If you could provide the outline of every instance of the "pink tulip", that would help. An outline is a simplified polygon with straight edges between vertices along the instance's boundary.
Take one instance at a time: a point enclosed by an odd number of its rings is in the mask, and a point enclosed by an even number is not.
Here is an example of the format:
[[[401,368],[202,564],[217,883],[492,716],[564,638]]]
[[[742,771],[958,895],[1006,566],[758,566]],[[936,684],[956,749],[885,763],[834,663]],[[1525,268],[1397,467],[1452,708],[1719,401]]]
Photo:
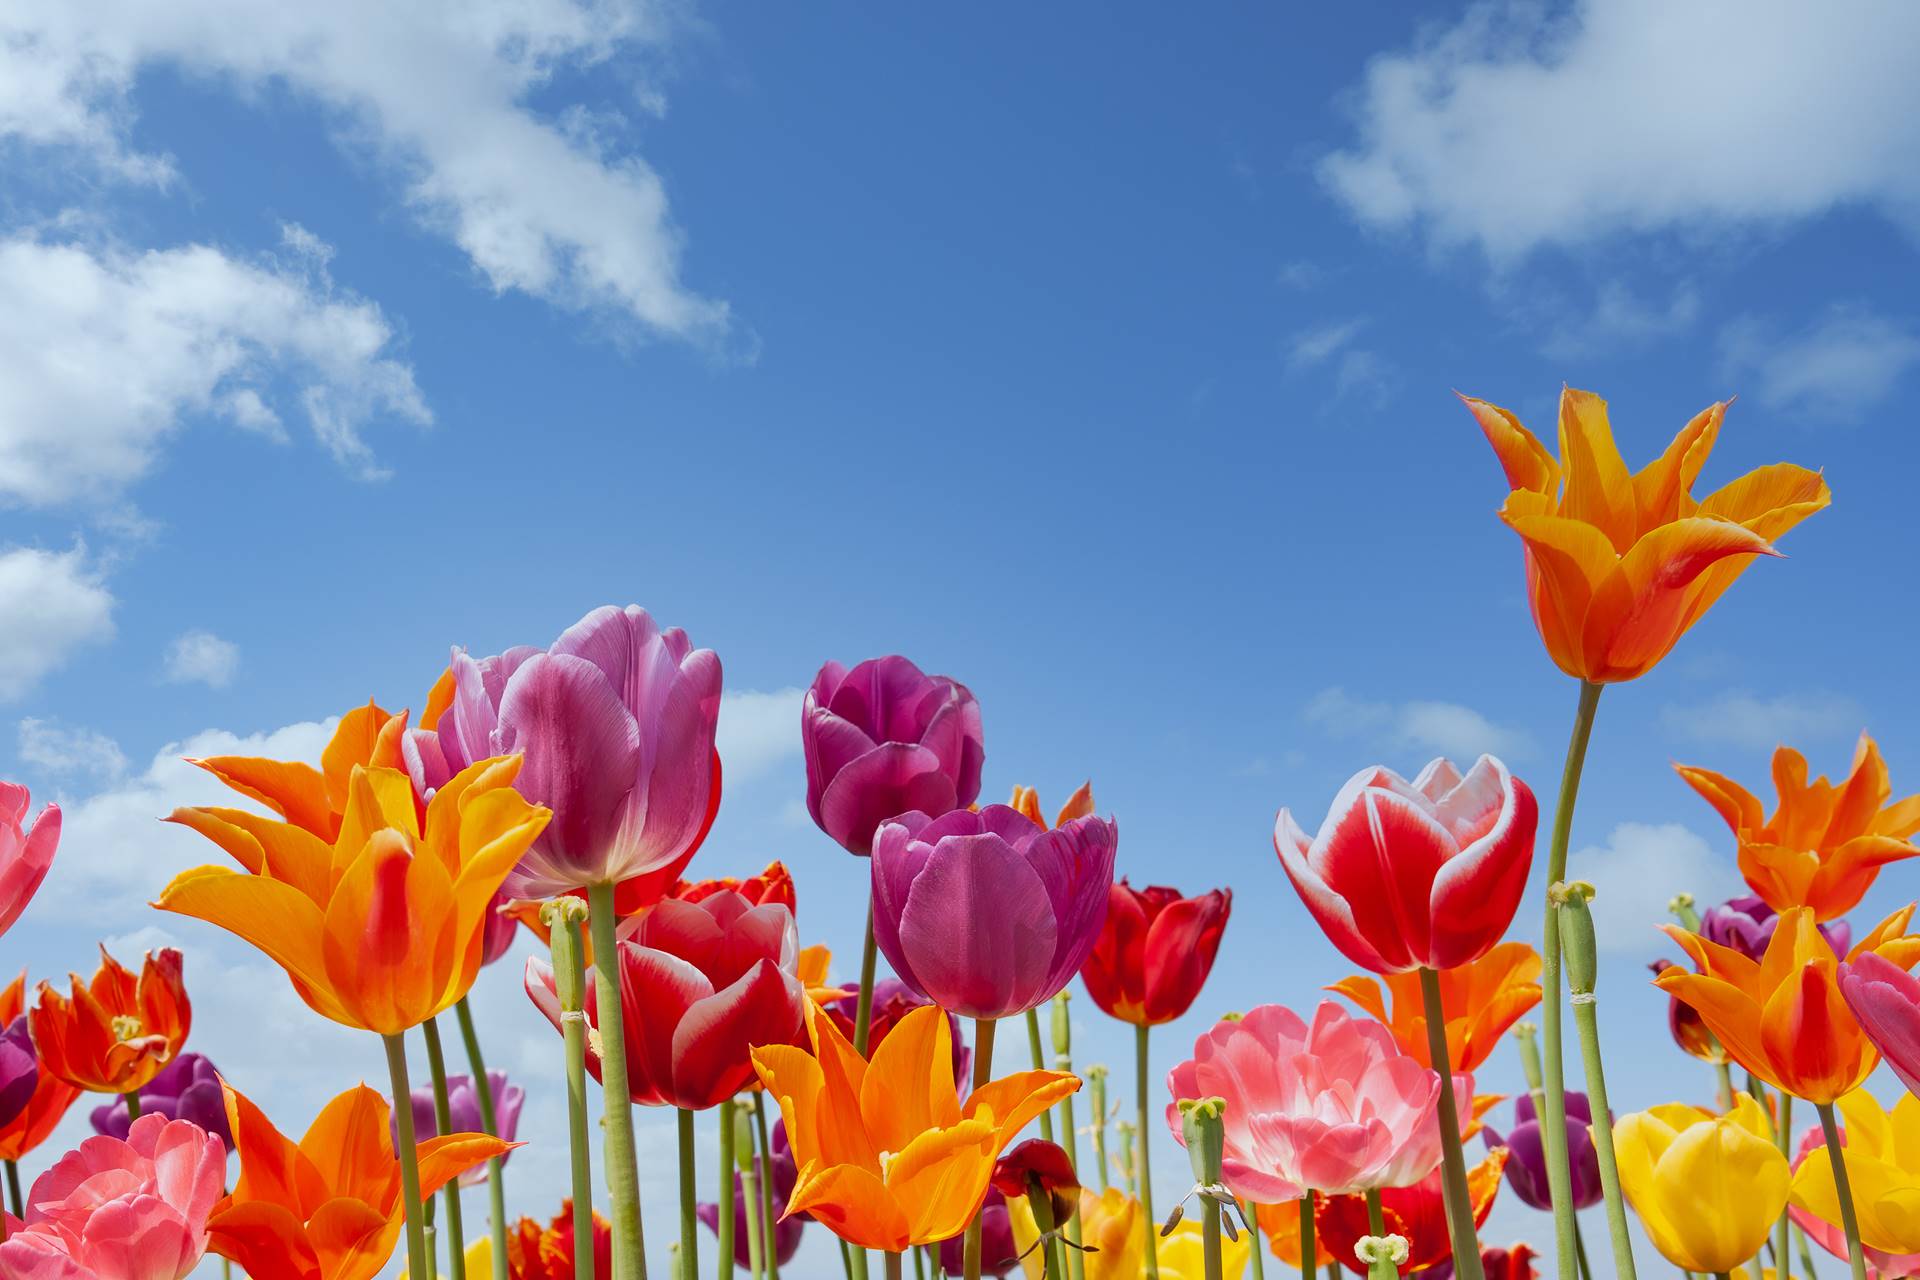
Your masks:
[[[26,1223],[0,1244],[0,1274],[11,1280],[180,1280],[194,1269],[207,1249],[207,1218],[222,1195],[226,1172],[226,1149],[218,1137],[189,1122],[152,1114],[137,1119],[125,1140],[100,1135],[83,1141],[37,1180],[29,1193]]]
[[[61,828],[61,812],[57,804],[47,804],[28,831],[21,827],[30,803],[29,789],[17,784],[0,782],[0,934],[4,934],[19,917],[45,878],[54,856]]]
[[[1920,1096],[1920,980],[1879,954],[1867,952],[1854,961],[1839,964],[1838,980],[1841,993],[1868,1038],[1878,1048],[1886,1063],[1909,1090]]]
[[[1439,1075],[1399,1050],[1388,1029],[1371,1019],[1355,1018],[1331,1001],[1321,1001],[1310,1026],[1284,1005],[1262,1005],[1237,1020],[1222,1020],[1196,1042],[1194,1058],[1176,1066],[1167,1078],[1173,1101],[1217,1096],[1225,1099],[1223,1180],[1240,1197],[1267,1204],[1298,1198],[1308,1191],[1340,1195],[1415,1183],[1438,1167],[1442,1149],[1437,1113]],[[1166,1118],[1176,1138],[1183,1137],[1178,1106],[1168,1105]],[[1471,1076],[1455,1075],[1456,1096],[1472,1097]]]
[[[1456,968],[1485,955],[1504,935],[1523,895],[1533,852],[1538,807],[1530,790],[1497,759],[1483,755],[1464,776],[1445,758],[1433,760],[1411,784],[1391,770],[1377,766],[1357,773],[1338,793],[1318,834],[1310,840],[1285,808],[1277,816],[1274,841],[1282,866],[1325,935],[1348,959],[1377,973]]]

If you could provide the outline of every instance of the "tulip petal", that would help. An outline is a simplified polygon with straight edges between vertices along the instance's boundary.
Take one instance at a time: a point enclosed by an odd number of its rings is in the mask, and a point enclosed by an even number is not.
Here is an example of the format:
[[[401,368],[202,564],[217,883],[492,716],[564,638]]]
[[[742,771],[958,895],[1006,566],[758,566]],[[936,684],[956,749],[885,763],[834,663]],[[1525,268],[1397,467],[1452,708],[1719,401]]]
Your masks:
[[[922,1006],[903,1016],[876,1048],[861,1086],[860,1109],[866,1131],[881,1149],[902,1152],[915,1136],[933,1129],[948,1129],[959,1122],[961,1114],[953,1078],[950,1018],[935,1006]]]
[[[962,1017],[1000,1017],[1032,1007],[1053,994],[1044,988],[1057,950],[1057,923],[1042,879],[1027,859],[997,835],[951,836],[939,841],[910,888],[897,931],[902,957],[887,953],[896,968],[912,972],[922,991]]]
[[[318,1206],[306,1224],[306,1234],[323,1275],[330,1279],[354,1276],[373,1277],[392,1255],[403,1224],[398,1212],[392,1215],[382,1214],[364,1201],[340,1196]],[[273,1275],[277,1272],[248,1270],[251,1275]]]
[[[331,984],[321,940],[325,925],[321,910],[311,899],[290,885],[220,867],[206,866],[182,872],[168,885],[154,905],[159,909],[201,919],[221,927],[253,945],[287,972],[301,998],[319,1014],[349,1026],[357,1025]]]
[[[1670,650],[1697,615],[1692,613],[1692,586],[1713,564],[1726,558],[1777,554],[1765,538],[1732,521],[1695,517],[1659,526],[1631,546],[1616,569],[1599,584],[1590,604],[1582,636],[1583,649],[1593,666],[1593,678],[1630,678],[1652,666]]]
[[[248,1276],[284,1277],[288,1280],[323,1280],[319,1258],[301,1222],[285,1207],[276,1203],[251,1201],[236,1203],[214,1214],[208,1221],[209,1250],[232,1261]]]
[[[926,1130],[913,1137],[887,1164],[885,1182],[895,1202],[907,1219],[912,1240],[937,1242],[963,1230],[975,1214],[987,1190],[999,1144],[996,1129],[989,1119],[961,1120],[952,1127]]]
[[[848,1164],[819,1168],[803,1168],[787,1205],[786,1216],[807,1213],[841,1238],[858,1247],[894,1251],[904,1250],[910,1242],[910,1223],[877,1173]]]

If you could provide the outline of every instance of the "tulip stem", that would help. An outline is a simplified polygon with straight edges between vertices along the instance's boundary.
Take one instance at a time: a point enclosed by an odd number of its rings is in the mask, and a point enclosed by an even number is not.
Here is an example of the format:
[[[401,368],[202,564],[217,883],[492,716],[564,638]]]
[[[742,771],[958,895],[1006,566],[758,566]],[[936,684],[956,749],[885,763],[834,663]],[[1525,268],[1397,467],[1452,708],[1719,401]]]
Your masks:
[[[571,1168],[573,1238],[577,1241],[593,1239],[593,1188],[586,1094],[586,1045],[587,1019],[584,1009],[585,982],[581,928],[584,907],[578,898],[566,896],[546,902],[540,914],[548,926],[556,995],[561,1012]],[[574,1280],[596,1280],[592,1249],[574,1249]],[[496,1269],[505,1249],[496,1243]],[[505,1230],[503,1215],[498,1230]]]
[[[1136,1159],[1137,1194],[1142,1210],[1142,1229],[1146,1240],[1143,1255],[1145,1280],[1160,1280],[1157,1252],[1158,1227],[1152,1197],[1150,1153],[1150,1102],[1149,1027],[1143,1024],[1135,1027],[1137,1148],[1135,1153]]]
[[[1574,1219],[1574,1235],[1577,1259],[1580,1272],[1581,1280],[1592,1280],[1592,1272],[1585,1245],[1583,1233],[1576,1213]]]
[[[1052,1000],[1051,1036],[1054,1052],[1053,1069],[1072,1074],[1069,992],[1061,991]],[[1076,1193],[1072,1201],[1072,1210],[1063,1231],[1070,1247],[1065,1250],[1068,1273],[1072,1280],[1084,1280],[1084,1253],[1079,1247],[1083,1239],[1079,1197]],[[1078,1177],[1079,1166],[1073,1094],[1069,1093],[1061,1101],[1063,1146]],[[1263,1280],[1256,1266],[1255,1280]]]
[[[1820,1117],[1829,1159],[1832,1166],[1849,1256],[1853,1280],[1867,1280],[1867,1271],[1860,1236],[1857,1216],[1843,1154],[1842,1143],[1832,1103],[1817,1103],[1816,1108]]]
[[[1555,1228],[1559,1280],[1573,1280],[1577,1270],[1570,1168],[1567,1155],[1561,995],[1562,967],[1559,910],[1550,890],[1564,879],[1573,813],[1602,685],[1582,680],[1559,792],[1549,848],[1542,953],[1542,1021],[1545,1088],[1539,1115]]]
[[[870,895],[863,945],[860,985],[857,999],[854,1042],[855,1049],[864,1059],[868,1052],[874,987],[877,963],[877,947],[873,924],[873,907]]]
[[[996,1024],[994,1018],[975,1019],[975,1037],[971,1089],[976,1093],[991,1079],[992,1061]],[[982,1272],[983,1212],[977,1209],[964,1233],[963,1248],[963,1270],[965,1280],[980,1280]]]
[[[1051,1193],[1045,1190],[1038,1176],[1029,1173],[1027,1201],[1038,1233],[1044,1280],[1064,1280],[1060,1273],[1059,1261],[1060,1245],[1052,1237],[1057,1225],[1053,1215]],[[1218,1280],[1217,1276],[1209,1273],[1208,1280]]]
[[[1439,1123],[1441,1131],[1444,1202],[1455,1271],[1460,1280],[1484,1280],[1460,1137],[1461,1129],[1446,1036],[1446,1021],[1438,971],[1424,966],[1419,970],[1431,1065],[1439,1077]],[[1629,1271],[1622,1280],[1633,1280]]]
[[[902,1254],[897,1251],[885,1251],[885,1273],[888,1280],[902,1280],[903,1272]]]
[[[8,1159],[5,1164],[7,1191],[12,1213],[17,1218],[24,1219],[24,1199],[17,1160]]]
[[[138,1120],[142,1114],[139,1094],[136,1089],[125,1093],[123,1097],[130,1121]]]
[[[773,1209],[773,1166],[767,1118],[766,1094],[762,1093],[754,1096],[756,1134],[762,1175],[760,1189],[760,1216],[765,1270],[770,1280],[778,1280],[779,1272],[776,1237],[776,1220]]]
[[[679,1256],[683,1280],[698,1280],[697,1235],[698,1230],[696,1160],[694,1145],[694,1112],[686,1108],[677,1108],[680,1205],[680,1245]],[[730,1249],[724,1260],[726,1268],[731,1269],[732,1259]],[[724,1216],[721,1220],[731,1225],[731,1216]]]
[[[1788,1250],[1791,1221],[1787,1207],[1783,1206],[1774,1234],[1774,1251],[1777,1280],[1791,1280],[1791,1270]],[[1779,1113],[1775,1125],[1776,1146],[1791,1167],[1792,1157],[1789,1148],[1792,1096],[1783,1089],[1779,1093]]]
[[[596,983],[596,1009],[601,1045],[601,1074],[604,1091],[605,1173],[612,1218],[612,1260],[619,1280],[647,1280],[631,1099],[629,1090],[619,968],[613,883],[601,882],[588,887],[589,915]]]
[[[389,1068],[401,1174],[410,1280],[433,1280],[428,1269],[417,1146],[404,1039],[401,1034],[383,1035]]]
[[[443,1047],[436,1018],[430,1016],[422,1025],[432,1082],[436,1133],[444,1137],[452,1132],[452,1125]],[[445,1182],[446,1232],[448,1243],[451,1280],[466,1280],[464,1230],[458,1177]]]
[[[1614,1259],[1616,1280],[1635,1280],[1636,1273],[1625,1203],[1620,1187],[1615,1149],[1609,1117],[1610,1113],[1600,1046],[1596,1007],[1592,991],[1584,991],[1574,995],[1574,1017],[1581,1044],[1582,1058],[1592,1115],[1600,1117],[1600,1122],[1588,1125],[1596,1153]]]
[[[1719,1099],[1721,1107],[1725,1110],[1731,1110],[1734,1104],[1735,1088],[1728,1063],[1723,1060],[1715,1063],[1717,1071],[1720,1092]]]
[[[1795,1246],[1806,1280],[1817,1280],[1814,1263],[1806,1235],[1797,1223],[1792,1226],[1792,1234]]]
[[[719,1280],[728,1280],[735,1267],[735,1236],[736,1216],[735,1193],[735,1127],[736,1103],[729,1099],[720,1104],[719,1113],[720,1144],[718,1214],[716,1227]]]
[[[1088,1069],[1087,1080],[1090,1092],[1091,1122],[1091,1135],[1100,1188],[1103,1193],[1111,1185],[1106,1144],[1107,1110],[1105,1086],[1108,1072],[1104,1066],[1095,1066]]]
[[[483,1131],[490,1136],[500,1137],[496,1105],[491,1080],[487,1072],[468,998],[464,996],[455,1004],[456,1015],[475,1086]],[[503,1170],[504,1157],[491,1157],[488,1162],[487,1178],[489,1194],[492,1280],[508,1280]]]
[[[1249,1261],[1252,1280],[1264,1280],[1264,1261],[1262,1257],[1259,1226],[1256,1213],[1250,1201],[1236,1201],[1249,1238]]]
[[[1045,1070],[1047,1066],[1037,1008],[1030,1008],[1024,1014],[1032,1064],[1034,1070]],[[1042,1140],[1052,1144],[1055,1140],[1051,1109],[1040,1112],[1039,1121]]]
[[[750,1158],[742,1167],[740,1175],[746,1218],[749,1270],[752,1280],[762,1280],[764,1272],[762,1240],[762,1221],[758,1182],[759,1161]]]
[[[1377,1239],[1386,1236],[1383,1210],[1380,1193],[1377,1188],[1370,1188],[1364,1193],[1369,1225],[1369,1235]],[[1390,1264],[1382,1261],[1370,1261],[1368,1265],[1370,1280],[1393,1280],[1397,1275],[1397,1269]]]
[[[1299,1244],[1302,1280],[1316,1280],[1315,1274],[1317,1263],[1315,1205],[1315,1192],[1308,1189],[1299,1201]]]

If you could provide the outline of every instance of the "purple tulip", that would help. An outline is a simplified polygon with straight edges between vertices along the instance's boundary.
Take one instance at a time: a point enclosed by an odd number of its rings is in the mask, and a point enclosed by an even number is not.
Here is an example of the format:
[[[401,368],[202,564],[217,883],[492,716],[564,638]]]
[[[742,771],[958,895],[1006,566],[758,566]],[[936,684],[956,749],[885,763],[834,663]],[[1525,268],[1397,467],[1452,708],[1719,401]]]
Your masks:
[[[219,1137],[230,1152],[234,1148],[219,1073],[207,1057],[194,1053],[182,1053],[138,1091],[142,1114],[159,1113],[173,1120],[186,1120]],[[124,1102],[118,1099],[90,1111],[91,1124],[97,1133],[124,1140],[128,1134],[131,1122]]]
[[[1700,934],[1707,940],[1738,951],[1756,962],[1763,955],[1778,923],[1777,913],[1757,896],[1741,896],[1710,908],[1702,916]],[[1844,959],[1851,942],[1851,927],[1843,920],[1836,920],[1818,927],[1836,955]]]
[[[476,660],[454,653],[455,699],[434,730],[408,732],[403,750],[417,790],[427,795],[472,760],[518,752],[526,757],[514,784],[522,796],[553,809],[555,815],[503,887],[512,898],[546,898],[592,884],[616,882],[669,866],[703,839],[719,795],[718,759],[713,747],[721,690],[721,662],[711,650],[693,650],[683,630],[661,630],[643,608],[603,606],[573,625],[545,652],[516,649],[495,658]]]
[[[786,1266],[797,1252],[808,1215],[781,1216],[798,1178],[797,1167],[785,1136],[784,1121],[778,1121],[770,1137],[772,1179],[770,1192],[774,1218],[773,1233],[773,1253],[778,1266]],[[734,1247],[736,1266],[743,1268],[751,1266],[748,1238],[748,1221],[743,1178],[734,1173],[735,1238]],[[719,1205],[711,1202],[699,1202],[695,1208],[700,1220],[717,1235],[719,1222]],[[766,1186],[766,1163],[757,1154],[753,1160],[756,1176],[756,1193]]]
[[[807,808],[818,826],[850,853],[870,854],[879,825],[910,810],[936,816],[970,805],[979,794],[984,751],[980,706],[971,691],[946,676],[928,676],[906,657],[896,655],[864,661],[849,669],[833,661],[822,667],[804,701],[801,726],[808,781]]]
[[[446,1082],[451,1133],[484,1133],[478,1096],[470,1075],[449,1075]],[[518,1118],[524,1102],[524,1091],[518,1086],[510,1084],[504,1071],[489,1070],[486,1075],[493,1092],[498,1137],[511,1142],[516,1135]],[[429,1085],[411,1090],[411,1099],[417,1142],[423,1142],[438,1135],[433,1088]],[[486,1182],[487,1166],[483,1164],[459,1175],[460,1186],[472,1186]],[[397,1143],[397,1123],[395,1119],[393,1127]],[[501,1157],[503,1162],[510,1157],[509,1153]]]
[[[0,1034],[0,1128],[10,1123],[28,1106],[35,1092],[39,1076],[37,1056],[30,1037],[27,1018],[24,1014],[14,1019]]]
[[[1515,1102],[1516,1127],[1504,1137],[1489,1127],[1483,1129],[1483,1139],[1489,1149],[1505,1146],[1510,1152],[1505,1168],[1508,1181],[1522,1201],[1537,1209],[1552,1209],[1542,1134],[1531,1095],[1521,1095]],[[1591,1134],[1592,1118],[1590,1103],[1584,1093],[1568,1089],[1565,1098],[1573,1202],[1576,1208],[1586,1208],[1601,1201],[1602,1193],[1597,1153]]]
[[[485,911],[482,933],[482,966],[490,965],[507,954],[516,938],[520,922],[512,915],[503,913],[498,909],[513,899],[503,890],[496,893]]]
[[[876,942],[902,981],[940,1006],[964,1017],[998,1019],[1024,1012],[1052,998],[1070,982],[1096,944],[1105,919],[1117,848],[1117,825],[1111,820],[1088,815],[1047,831],[1008,805],[991,805],[979,811],[957,810],[935,819],[914,811],[882,825],[874,843],[871,871],[873,928]]]
[[[1001,1191],[990,1188],[981,1210],[982,1235],[981,1274],[1002,1277],[1019,1268],[1018,1248],[1013,1235],[1009,1213]],[[961,1276],[964,1272],[964,1232],[941,1242],[939,1248],[941,1269],[947,1276]]]

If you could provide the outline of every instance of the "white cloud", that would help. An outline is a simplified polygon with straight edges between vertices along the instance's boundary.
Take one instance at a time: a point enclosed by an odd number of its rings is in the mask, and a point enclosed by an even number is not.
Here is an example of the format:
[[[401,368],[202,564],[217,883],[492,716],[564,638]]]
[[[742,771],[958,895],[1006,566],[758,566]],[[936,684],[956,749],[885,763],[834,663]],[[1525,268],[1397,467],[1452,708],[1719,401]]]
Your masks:
[[[112,636],[114,599],[89,561],[82,546],[61,553],[22,546],[0,550],[0,701],[17,699],[35,687],[44,676],[66,664],[76,648],[104,641]]]
[[[1379,402],[1391,392],[1395,381],[1394,369],[1378,352],[1356,346],[1355,340],[1368,324],[1367,317],[1357,317],[1350,320],[1321,324],[1300,331],[1287,341],[1287,362],[1290,369],[1296,371],[1325,366],[1331,370],[1337,398],[1359,397]]]
[[[1730,690],[1699,704],[1666,706],[1661,711],[1662,724],[1672,732],[1695,741],[1761,749],[1808,740],[1850,737],[1860,732],[1867,719],[1865,710],[1854,699],[1831,693],[1794,693],[1763,697],[1746,690]]]
[[[239,646],[205,630],[194,629],[181,634],[168,647],[165,662],[165,677],[169,683],[201,683],[213,688],[223,688],[230,684],[239,666]]]
[[[1456,703],[1422,700],[1397,703],[1356,699],[1337,686],[1318,693],[1304,709],[1303,718],[1334,737],[1362,739],[1396,749],[1434,752],[1464,763],[1486,752],[1510,761],[1527,758],[1534,750],[1534,743],[1524,731],[1495,724],[1477,711]]]
[[[1851,421],[1887,399],[1907,372],[1920,362],[1920,337],[1907,326],[1859,305],[1838,305],[1799,329],[1786,329],[1771,321],[1749,316],[1730,321],[1720,336],[1720,352],[1725,376],[1749,383],[1755,398],[1765,406],[1814,421]]]
[[[124,773],[128,762],[117,742],[103,734],[82,728],[71,728],[36,718],[25,718],[18,723],[18,752],[24,762],[54,776],[90,775],[112,780]]]
[[[408,366],[393,355],[393,329],[375,304],[334,292],[324,273],[299,264],[241,261],[205,244],[142,252],[41,239],[27,233],[0,241],[0,499],[42,508],[77,499],[109,500],[152,468],[162,445],[189,414],[219,415],[247,429],[277,433],[279,418],[269,400],[290,400],[334,457],[365,474],[379,474],[360,428],[380,414],[422,423],[430,419]]]
[[[715,740],[728,785],[762,775],[784,760],[801,754],[800,720],[804,689],[787,688],[776,691],[730,690],[723,695]]]
[[[250,0],[112,0],[80,6],[63,0],[15,0],[0,10],[0,135],[82,154],[108,174],[158,183],[177,175],[171,158],[142,151],[134,135],[141,73],[165,66],[228,85],[242,95],[280,87],[322,108],[344,145],[377,160],[403,186],[405,203],[424,225],[454,241],[495,291],[519,290],[564,306],[621,311],[656,333],[697,340],[718,339],[729,327],[727,307],[688,291],[680,280],[680,241],[659,176],[637,154],[616,144],[627,122],[562,102],[555,117],[533,104],[582,71],[612,67],[623,75],[664,39],[672,8],[646,0],[502,0],[479,7],[456,0],[350,0],[318,5],[261,5]],[[642,83],[633,100],[639,111],[658,114],[658,88]]]
[[[1568,880],[1585,880],[1597,888],[1591,907],[1600,948],[1632,952],[1645,951],[1655,940],[1654,928],[1673,919],[1666,906],[1677,893],[1689,892],[1703,905],[1742,893],[1742,882],[1730,855],[1717,854],[1700,835],[1679,823],[1646,824],[1629,822],[1616,825],[1603,846],[1590,846],[1573,851],[1568,860]]]
[[[1602,282],[1593,301],[1578,308],[1556,308],[1554,321],[1542,346],[1543,352],[1554,359],[1565,359],[1646,344],[1690,330],[1699,318],[1701,301],[1697,287],[1683,281],[1664,302],[1644,299],[1616,279]]]
[[[1676,5],[1660,0],[1582,0],[1570,5],[1508,0],[1477,4],[1455,23],[1428,29],[1410,49],[1374,58],[1356,95],[1357,141],[1323,160],[1320,177],[1357,218],[1374,227],[1421,229],[1436,246],[1479,245],[1495,262],[1515,260],[1542,246],[1584,244],[1622,233],[1777,225],[1845,206],[1864,206],[1911,228],[1920,205],[1920,172],[1909,160],[1920,145],[1920,79],[1913,75],[1912,50],[1920,45],[1920,8],[1902,0],[1860,0],[1840,12],[1787,0],[1712,0]]]
[[[1288,342],[1288,362],[1294,368],[1306,368],[1321,365],[1342,351],[1350,349],[1353,341],[1368,323],[1364,317],[1318,325],[1297,332]]]

